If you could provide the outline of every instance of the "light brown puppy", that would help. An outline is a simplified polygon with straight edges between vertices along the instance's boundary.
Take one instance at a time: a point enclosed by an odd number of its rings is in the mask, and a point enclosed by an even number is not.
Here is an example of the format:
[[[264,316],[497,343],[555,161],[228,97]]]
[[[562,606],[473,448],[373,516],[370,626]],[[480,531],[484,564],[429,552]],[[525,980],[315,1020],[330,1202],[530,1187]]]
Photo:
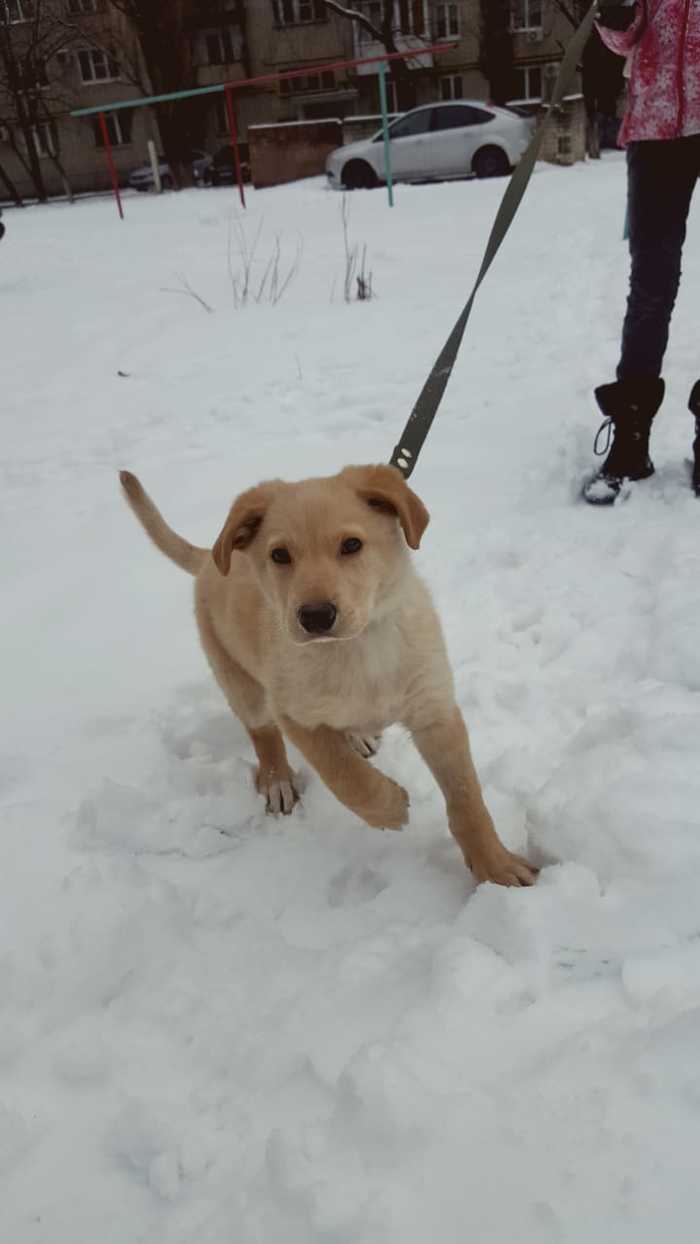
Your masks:
[[[195,578],[196,617],[205,654],[232,710],[248,729],[259,763],[257,785],[270,811],[289,813],[298,798],[283,736],[294,744],[339,800],[371,826],[398,829],[407,822],[409,800],[403,788],[367,763],[374,737],[395,721],[406,727],[444,793],[450,829],[477,881],[489,880],[508,885],[532,885],[536,870],[502,846],[483,800],[463,720],[454,698],[453,682],[441,628],[427,589],[415,573],[407,546],[416,550],[429,520],[427,510],[396,468],[386,466],[349,467],[336,476],[293,483],[273,481],[254,487],[236,499],[212,551],[190,545],[169,528],[134,475],[122,471],[120,478],[130,506],[158,548]]]

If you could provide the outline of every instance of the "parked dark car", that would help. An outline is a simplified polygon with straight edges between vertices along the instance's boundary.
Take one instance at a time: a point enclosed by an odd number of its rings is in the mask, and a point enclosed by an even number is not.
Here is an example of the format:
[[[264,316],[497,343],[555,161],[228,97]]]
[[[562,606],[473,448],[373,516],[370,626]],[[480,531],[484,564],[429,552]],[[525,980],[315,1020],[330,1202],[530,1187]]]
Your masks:
[[[131,172],[128,179],[128,183],[131,188],[143,192],[152,190],[154,185],[153,171],[149,161]],[[192,164],[192,175],[195,182],[201,181],[205,169],[211,162],[212,157],[206,152],[200,149],[196,149],[191,152],[190,157]],[[162,189],[172,189],[174,182],[171,169],[164,156],[158,154],[159,171]]]
[[[230,144],[226,144],[218,149],[207,166],[203,167],[200,180],[206,185],[216,186],[233,184],[236,180],[234,156],[233,150]],[[249,182],[251,177],[249,158],[249,144],[244,142],[239,144],[242,177],[244,182]]]

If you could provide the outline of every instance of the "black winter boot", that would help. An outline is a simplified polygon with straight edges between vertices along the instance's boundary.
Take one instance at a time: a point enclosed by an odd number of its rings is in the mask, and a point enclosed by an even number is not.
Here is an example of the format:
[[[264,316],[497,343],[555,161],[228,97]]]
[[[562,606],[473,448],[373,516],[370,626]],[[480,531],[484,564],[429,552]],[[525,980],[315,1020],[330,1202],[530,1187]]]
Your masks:
[[[692,481],[692,486],[696,496],[700,498],[700,380],[698,380],[692,389],[688,405],[691,412],[695,418],[695,438],[693,446],[694,458]]]
[[[609,451],[605,461],[597,473],[583,485],[583,498],[592,505],[611,505],[616,501],[625,480],[639,480],[647,478],[654,473],[654,467],[649,457],[649,439],[652,421],[662,403],[665,389],[664,381],[660,378],[648,377],[623,380],[600,386],[594,392],[601,411],[605,418],[595,438],[594,452],[602,454]],[[603,448],[599,451],[598,444],[603,433],[607,436]]]

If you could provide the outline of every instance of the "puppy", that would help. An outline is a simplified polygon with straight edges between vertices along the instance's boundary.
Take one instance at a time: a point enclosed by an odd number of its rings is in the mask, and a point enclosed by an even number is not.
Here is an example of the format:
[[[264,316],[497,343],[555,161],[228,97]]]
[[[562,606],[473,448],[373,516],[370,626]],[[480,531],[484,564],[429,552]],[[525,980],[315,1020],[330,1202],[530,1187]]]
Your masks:
[[[394,721],[406,727],[445,795],[449,827],[477,881],[514,885],[532,885],[536,870],[501,844],[483,800],[471,756],[466,728],[454,698],[453,682],[441,628],[427,589],[415,573],[407,546],[417,550],[429,519],[426,507],[392,466],[354,466],[335,476],[293,483],[272,480],[237,497],[212,550],[194,547],[170,529],[134,475],[124,470],[120,477],[127,501],[158,549],[194,577],[196,618],[205,654],[230,706],[249,732],[258,759],[257,786],[270,812],[290,814],[298,797],[283,738],[294,744],[338,799],[372,827],[398,829],[407,823],[409,801],[405,789],[367,763],[375,737]]]

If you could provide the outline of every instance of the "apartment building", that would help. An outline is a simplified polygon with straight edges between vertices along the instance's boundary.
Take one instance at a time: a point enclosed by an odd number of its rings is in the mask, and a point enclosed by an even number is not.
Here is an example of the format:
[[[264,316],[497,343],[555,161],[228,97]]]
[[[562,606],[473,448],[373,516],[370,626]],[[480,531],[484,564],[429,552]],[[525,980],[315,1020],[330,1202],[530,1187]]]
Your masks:
[[[25,196],[34,193],[28,165],[39,163],[48,193],[61,193],[67,179],[75,192],[106,187],[108,180],[103,151],[104,137],[96,120],[70,118],[69,110],[147,95],[154,91],[135,36],[119,7],[106,0],[0,0],[0,166]],[[191,0],[182,32],[182,88],[255,78],[301,68],[306,71],[295,79],[246,86],[237,94],[239,126],[244,138],[250,124],[372,115],[379,111],[378,78],[376,64],[334,69],[338,62],[380,56],[384,50],[367,29],[327,9],[322,0]],[[480,11],[479,0],[394,0],[394,29],[397,48],[416,53],[409,61],[399,101],[395,83],[389,82],[391,110],[441,99],[488,98],[488,84],[479,67]],[[513,101],[535,105],[546,92],[548,75],[555,73],[571,28],[555,0],[512,0],[511,19],[516,63],[513,86]],[[107,125],[117,167],[122,178],[146,158],[148,138],[159,142],[158,111],[147,107],[111,113]],[[225,141],[228,130],[223,95],[204,98],[196,116],[196,145],[212,152]],[[16,81],[3,66],[3,48],[35,68],[26,83],[27,108],[22,112]],[[385,0],[356,0],[353,6],[378,27]],[[425,53],[429,44],[445,45],[444,53]]]

